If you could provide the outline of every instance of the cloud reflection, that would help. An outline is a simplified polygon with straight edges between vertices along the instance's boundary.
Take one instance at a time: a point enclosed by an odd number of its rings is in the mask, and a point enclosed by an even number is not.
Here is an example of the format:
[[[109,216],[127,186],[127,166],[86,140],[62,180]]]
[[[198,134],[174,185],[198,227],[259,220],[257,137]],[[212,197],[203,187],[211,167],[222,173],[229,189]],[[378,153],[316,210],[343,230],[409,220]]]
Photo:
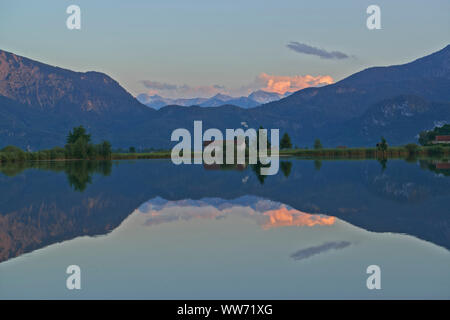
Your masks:
[[[218,219],[226,217],[230,215],[239,215],[251,219],[262,228],[266,229],[278,227],[295,226],[301,227],[326,226],[332,225],[337,221],[335,217],[318,214],[311,214],[300,211],[281,203],[251,196],[246,196],[231,200],[227,200],[216,198],[208,198],[197,200],[191,200],[169,201],[159,198],[152,199],[141,206],[138,210],[139,213],[146,216],[145,225],[149,226],[178,221],[187,221],[193,219]]]
[[[342,241],[338,242],[328,242],[321,244],[323,245],[309,247],[304,249],[302,249],[290,255],[295,260],[301,260],[306,259],[318,254],[326,252],[332,250],[337,250],[345,248],[351,245],[351,243],[346,241]]]

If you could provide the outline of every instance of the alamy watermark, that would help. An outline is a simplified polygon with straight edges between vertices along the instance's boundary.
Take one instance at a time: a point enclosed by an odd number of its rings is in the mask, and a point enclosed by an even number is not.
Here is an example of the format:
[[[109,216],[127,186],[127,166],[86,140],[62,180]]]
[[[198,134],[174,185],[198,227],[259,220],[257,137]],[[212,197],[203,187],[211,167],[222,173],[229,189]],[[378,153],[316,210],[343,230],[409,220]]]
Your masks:
[[[173,131],[171,135],[171,141],[180,142],[172,148],[171,155],[172,162],[177,165],[182,164],[204,164],[211,165],[215,164],[220,165],[225,164],[229,165],[240,164],[242,165],[247,163],[252,164],[261,163],[260,175],[275,175],[279,169],[279,129],[270,129],[270,140],[269,142],[268,130],[262,128],[257,130],[250,128],[244,130],[240,128],[236,129],[226,129],[225,133],[225,137],[219,129],[213,128],[207,129],[203,134],[203,128],[202,121],[194,121],[194,133],[193,142],[190,131],[183,128],[179,128]]]
[[[81,10],[79,6],[77,5],[71,5],[67,7],[66,12],[66,13],[71,15],[67,17],[66,22],[66,27],[70,30],[72,30],[77,29],[77,30],[81,29]]]
[[[69,290],[75,290],[73,289],[80,290],[81,288],[81,268],[77,265],[69,265],[66,270],[66,273],[70,275],[66,278],[66,288]]]
[[[369,30],[381,29],[381,10],[379,6],[377,5],[371,5],[367,7],[366,12],[366,13],[371,15],[366,19],[366,25]]]
[[[381,288],[381,268],[377,265],[371,265],[367,267],[366,272],[366,273],[371,275],[367,278],[366,285],[369,290],[371,290],[375,289],[380,290]]]

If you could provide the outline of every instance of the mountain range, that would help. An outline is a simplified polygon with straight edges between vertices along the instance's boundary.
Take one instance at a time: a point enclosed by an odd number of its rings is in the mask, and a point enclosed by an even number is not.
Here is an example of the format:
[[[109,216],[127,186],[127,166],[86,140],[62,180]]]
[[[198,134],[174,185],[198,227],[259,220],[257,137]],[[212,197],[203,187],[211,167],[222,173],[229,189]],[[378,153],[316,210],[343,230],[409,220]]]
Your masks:
[[[278,100],[288,96],[292,93],[287,91],[285,94],[279,94],[275,92],[269,92],[262,90],[258,90],[253,92],[246,97],[245,96],[239,97],[234,97],[222,94],[217,94],[210,98],[181,98],[177,99],[165,98],[158,95],[149,95],[144,93],[137,96],[137,100],[142,103],[157,110],[165,106],[171,105],[188,106],[213,107],[225,105],[234,105],[243,108],[251,108],[259,105]]]
[[[11,144],[31,150],[64,145],[68,129],[83,124],[92,135],[94,141],[107,139],[116,147],[167,148],[174,144],[170,141],[171,132],[177,128],[193,129],[193,120],[203,120],[203,130],[210,128],[241,128],[244,121],[250,127],[280,128],[280,134],[289,133],[294,144],[301,147],[311,146],[315,138],[320,138],[324,147],[333,147],[337,145],[360,146],[370,146],[379,141],[382,134],[391,146],[416,141],[418,132],[450,121],[450,45],[437,52],[403,65],[368,68],[331,85],[300,90],[284,98],[247,109],[227,104],[222,106],[200,107],[168,106],[155,110],[141,103],[109,76],[98,72],[76,72],[42,63],[4,51],[0,50],[0,147]]]

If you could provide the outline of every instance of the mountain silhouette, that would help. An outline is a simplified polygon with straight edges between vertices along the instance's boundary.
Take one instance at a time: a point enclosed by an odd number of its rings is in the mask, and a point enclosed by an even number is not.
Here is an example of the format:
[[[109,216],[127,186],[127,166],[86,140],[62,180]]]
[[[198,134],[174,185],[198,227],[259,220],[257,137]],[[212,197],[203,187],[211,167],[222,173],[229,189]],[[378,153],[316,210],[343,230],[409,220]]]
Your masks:
[[[218,94],[210,98],[185,98],[173,99],[167,98],[157,95],[149,95],[144,93],[137,96],[138,101],[157,110],[165,106],[175,105],[186,106],[193,106],[212,107],[226,105],[234,105],[243,108],[251,108],[266,103],[278,100],[290,94],[289,92],[283,95],[273,92],[269,92],[261,90],[257,90],[248,95],[249,96],[234,97],[221,94]]]

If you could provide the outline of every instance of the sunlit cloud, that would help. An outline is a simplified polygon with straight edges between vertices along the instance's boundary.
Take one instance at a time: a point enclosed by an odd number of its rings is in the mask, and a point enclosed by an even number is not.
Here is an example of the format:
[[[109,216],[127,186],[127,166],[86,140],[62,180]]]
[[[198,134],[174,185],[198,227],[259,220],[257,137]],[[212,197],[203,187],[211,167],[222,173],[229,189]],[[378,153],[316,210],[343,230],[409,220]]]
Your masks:
[[[309,87],[323,86],[328,84],[332,84],[334,81],[332,77],[328,75],[322,76],[323,75],[314,76],[310,75],[298,76],[278,76],[270,75],[263,73],[259,77],[260,80],[265,83],[265,87],[261,88],[261,90],[283,94],[287,92],[293,92]]]
[[[317,214],[311,214],[307,213],[294,209],[290,209],[283,205],[279,209],[266,211],[267,212],[262,213],[270,219],[267,222],[263,224],[263,228],[267,229],[272,227],[293,226],[308,226],[310,227],[318,225],[332,225],[336,222],[336,218],[332,216],[328,216]]]
[[[142,216],[146,216],[145,225],[150,226],[179,221],[188,221],[192,219],[217,219],[236,214],[246,217],[254,221],[263,229],[292,226],[301,227],[328,226],[335,224],[336,218],[332,216],[328,216],[320,214],[311,214],[300,211],[283,204],[263,199],[254,199],[243,201],[242,198],[234,201],[229,201],[214,199],[167,201],[160,199],[151,200],[139,208],[139,211]]]

